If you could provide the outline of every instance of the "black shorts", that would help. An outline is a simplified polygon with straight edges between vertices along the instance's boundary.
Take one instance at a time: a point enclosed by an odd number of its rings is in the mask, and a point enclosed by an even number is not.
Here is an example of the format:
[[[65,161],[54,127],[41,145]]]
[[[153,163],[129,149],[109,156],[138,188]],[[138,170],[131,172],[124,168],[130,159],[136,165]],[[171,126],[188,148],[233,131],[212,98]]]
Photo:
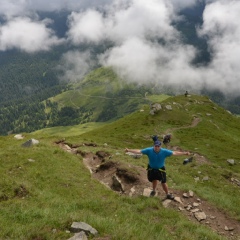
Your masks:
[[[160,168],[162,169],[154,169],[148,168],[148,171],[147,176],[149,181],[152,182],[154,180],[158,180],[162,182],[160,183],[166,183],[166,171],[165,167]]]

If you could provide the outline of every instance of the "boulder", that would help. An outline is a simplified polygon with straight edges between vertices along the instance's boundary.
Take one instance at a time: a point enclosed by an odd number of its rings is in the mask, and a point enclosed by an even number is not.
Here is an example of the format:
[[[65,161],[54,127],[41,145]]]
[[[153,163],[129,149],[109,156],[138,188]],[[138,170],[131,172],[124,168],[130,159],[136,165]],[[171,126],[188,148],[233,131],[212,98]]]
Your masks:
[[[22,147],[29,147],[36,144],[39,144],[39,141],[35,139],[31,139],[22,144]]]

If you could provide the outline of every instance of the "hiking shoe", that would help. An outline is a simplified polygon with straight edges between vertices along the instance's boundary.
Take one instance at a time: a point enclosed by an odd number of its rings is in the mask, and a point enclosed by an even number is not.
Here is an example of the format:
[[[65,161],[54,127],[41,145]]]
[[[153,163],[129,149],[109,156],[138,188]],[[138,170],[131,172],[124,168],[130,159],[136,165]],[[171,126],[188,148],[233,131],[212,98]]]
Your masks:
[[[154,191],[155,190],[151,191],[150,195],[151,197],[155,196],[156,192]]]
[[[167,197],[165,198],[172,200],[174,200],[174,196],[171,194],[167,194]]]

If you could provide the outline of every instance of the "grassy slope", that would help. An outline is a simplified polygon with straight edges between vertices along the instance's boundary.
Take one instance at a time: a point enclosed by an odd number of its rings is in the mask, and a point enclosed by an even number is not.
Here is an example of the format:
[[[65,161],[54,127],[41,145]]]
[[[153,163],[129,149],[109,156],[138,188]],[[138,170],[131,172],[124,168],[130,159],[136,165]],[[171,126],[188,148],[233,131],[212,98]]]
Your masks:
[[[232,185],[227,178],[233,176],[240,179],[240,153],[238,148],[240,139],[240,119],[233,116],[211,102],[207,98],[199,96],[192,96],[188,98],[178,96],[166,99],[162,104],[163,110],[156,115],[149,115],[149,106],[145,107],[143,112],[138,111],[112,123],[97,128],[93,125],[85,125],[85,134],[82,126],[71,127],[71,130],[63,128],[46,129],[30,134],[26,134],[24,140],[15,140],[12,136],[0,137],[1,151],[0,156],[1,192],[0,239],[67,239],[72,235],[65,232],[73,221],[83,221],[88,223],[98,230],[101,236],[111,236],[111,239],[145,239],[182,239],[223,239],[205,227],[190,222],[178,212],[164,208],[157,198],[146,198],[142,197],[132,198],[120,196],[109,190],[104,186],[91,178],[90,174],[83,165],[80,157],[67,153],[55,146],[53,142],[65,137],[67,142],[75,143],[94,142],[98,144],[97,148],[81,147],[81,151],[92,151],[103,150],[114,154],[114,160],[144,166],[148,163],[145,157],[139,160],[130,159],[123,153],[124,147],[141,148],[151,145],[151,134],[163,134],[166,130],[190,125],[194,117],[201,117],[201,122],[194,128],[188,128],[171,131],[173,135],[172,145],[177,145],[192,152],[197,152],[207,157],[211,163],[199,166],[195,164],[184,166],[182,164],[183,157],[173,157],[168,163],[170,182],[170,187],[189,190],[190,189],[197,193],[201,198],[206,199],[240,220],[239,197],[239,187]],[[40,144],[30,148],[22,148],[21,144],[31,137],[39,140]],[[203,176],[208,175],[211,180],[205,183],[193,181],[200,170]],[[235,159],[236,165],[230,166],[225,162],[229,158]],[[174,110],[170,111],[165,109],[165,105],[172,105]],[[28,161],[33,158],[34,162]]]
[[[98,68],[90,73],[81,81],[77,83],[72,84],[71,89],[58,95],[50,99],[53,101],[58,102],[60,107],[69,106],[75,108],[84,108],[85,110],[93,112],[92,121],[96,121],[101,113],[105,112],[105,116],[109,115],[109,111],[107,114],[108,109],[112,109],[114,112],[113,116],[111,116],[111,120],[115,120],[129,113],[134,111],[138,108],[144,104],[149,103],[149,100],[145,98],[145,94],[149,89],[145,89],[132,84],[127,83],[119,79],[115,73],[109,68]]]

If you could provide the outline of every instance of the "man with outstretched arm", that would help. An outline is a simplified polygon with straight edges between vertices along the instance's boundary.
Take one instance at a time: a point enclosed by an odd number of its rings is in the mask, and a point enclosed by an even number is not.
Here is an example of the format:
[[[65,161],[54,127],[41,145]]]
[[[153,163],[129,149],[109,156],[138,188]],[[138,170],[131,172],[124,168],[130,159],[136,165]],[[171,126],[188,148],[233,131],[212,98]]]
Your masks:
[[[166,194],[167,199],[171,199],[172,200],[174,199],[173,195],[169,193],[168,188],[168,186],[166,182],[166,177],[165,160],[166,158],[171,156],[190,155],[190,152],[180,151],[174,151],[163,148],[161,148],[161,142],[158,140],[154,142],[154,146],[142,149],[130,149],[126,148],[125,151],[127,153],[129,152],[135,154],[142,154],[147,155],[149,160],[148,167],[148,171],[147,176],[149,181],[152,182],[152,187],[153,189],[150,195],[150,196],[154,196],[156,194],[156,190],[158,181],[160,181],[163,189]]]

